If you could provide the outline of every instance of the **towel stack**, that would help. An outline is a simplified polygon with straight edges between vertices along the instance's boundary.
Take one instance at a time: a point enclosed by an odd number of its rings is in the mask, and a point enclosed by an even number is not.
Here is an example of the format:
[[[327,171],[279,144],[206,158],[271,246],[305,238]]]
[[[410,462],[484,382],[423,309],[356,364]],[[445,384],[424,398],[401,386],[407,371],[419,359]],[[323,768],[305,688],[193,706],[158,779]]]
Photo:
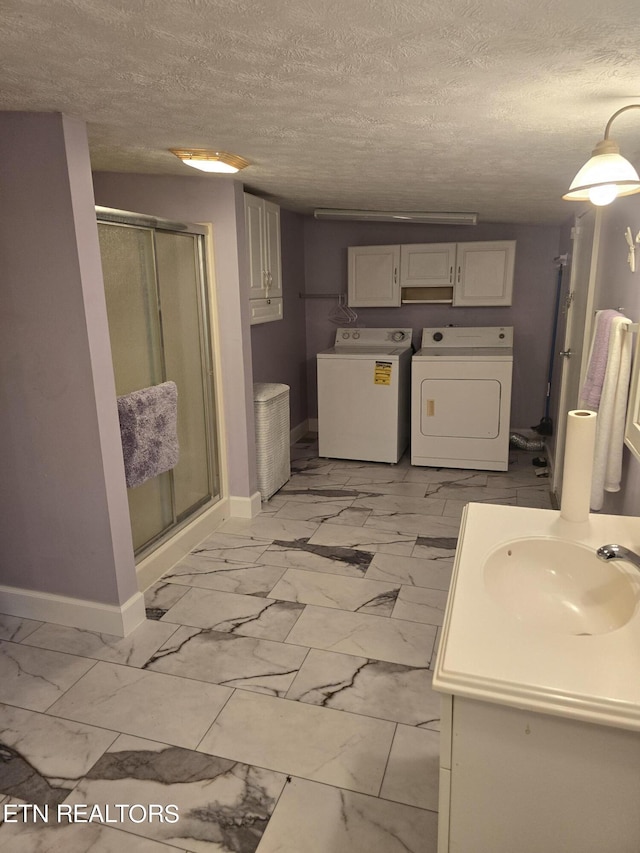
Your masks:
[[[620,490],[625,425],[631,362],[632,340],[626,329],[632,322],[618,311],[604,310],[597,313],[595,330],[589,360],[587,375],[581,394],[582,406],[598,412],[590,508],[595,512],[602,509],[605,491],[616,492]]]

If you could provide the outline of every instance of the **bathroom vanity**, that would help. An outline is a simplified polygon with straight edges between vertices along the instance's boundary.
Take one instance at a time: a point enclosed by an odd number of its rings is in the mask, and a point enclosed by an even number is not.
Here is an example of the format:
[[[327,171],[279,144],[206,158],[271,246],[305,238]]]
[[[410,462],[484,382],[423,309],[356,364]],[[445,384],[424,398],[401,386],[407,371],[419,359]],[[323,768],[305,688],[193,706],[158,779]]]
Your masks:
[[[594,554],[599,546],[613,541],[635,550],[640,546],[640,520],[628,517],[592,515],[586,523],[565,522],[556,511],[471,503],[465,510],[433,684],[442,695],[440,791],[438,853],[556,853],[636,853],[640,848],[640,607],[640,572],[628,563],[599,561]]]

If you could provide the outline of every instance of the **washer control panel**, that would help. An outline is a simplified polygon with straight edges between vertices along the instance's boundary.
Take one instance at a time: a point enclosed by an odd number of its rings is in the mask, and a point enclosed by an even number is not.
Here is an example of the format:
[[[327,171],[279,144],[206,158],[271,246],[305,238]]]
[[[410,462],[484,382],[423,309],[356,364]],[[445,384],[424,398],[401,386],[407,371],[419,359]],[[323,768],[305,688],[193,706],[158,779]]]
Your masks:
[[[411,335],[407,336],[406,330],[395,330],[390,335],[390,339],[395,342],[399,343],[405,341]]]
[[[335,345],[365,345],[370,347],[383,344],[387,346],[391,344],[403,345],[408,347],[411,346],[412,334],[412,329],[408,328],[403,328],[399,329],[395,328],[359,328],[353,329],[345,328],[341,328],[336,331]]]

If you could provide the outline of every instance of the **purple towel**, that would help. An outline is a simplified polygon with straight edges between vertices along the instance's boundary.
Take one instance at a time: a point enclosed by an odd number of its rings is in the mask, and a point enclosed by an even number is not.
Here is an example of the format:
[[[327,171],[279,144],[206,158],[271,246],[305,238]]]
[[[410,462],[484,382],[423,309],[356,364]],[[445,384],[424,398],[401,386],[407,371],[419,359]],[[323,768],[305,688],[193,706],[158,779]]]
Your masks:
[[[597,312],[596,317],[594,334],[586,377],[580,396],[583,405],[597,411],[599,407],[607,364],[610,334],[613,318],[624,316],[614,309],[608,309]]]
[[[127,488],[134,487],[174,467],[178,463],[179,451],[177,432],[177,387],[173,381],[168,381],[161,384],[140,390],[117,398]]]

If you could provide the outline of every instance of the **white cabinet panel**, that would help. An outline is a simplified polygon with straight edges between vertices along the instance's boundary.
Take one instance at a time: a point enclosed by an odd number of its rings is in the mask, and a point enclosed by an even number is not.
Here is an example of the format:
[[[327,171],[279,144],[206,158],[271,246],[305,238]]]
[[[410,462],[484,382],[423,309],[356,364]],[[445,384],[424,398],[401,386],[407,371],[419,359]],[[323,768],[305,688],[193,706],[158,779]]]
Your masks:
[[[267,291],[267,298],[277,298],[282,296],[281,265],[280,207],[270,202],[264,201],[265,252],[266,268],[268,272]]]
[[[477,853],[484,850],[493,853],[540,853],[545,850],[566,853],[595,853],[637,850],[640,837],[640,738],[633,732],[455,696],[453,706],[453,750],[451,766],[449,812],[440,811],[439,832],[449,843],[438,847],[439,853]],[[446,769],[441,771],[441,782],[447,784]]]
[[[450,803],[451,783],[451,770],[441,767],[439,773],[438,825],[438,832],[437,853],[450,853],[449,836]]]
[[[264,298],[265,280],[265,262],[263,240],[263,236],[265,228],[264,221],[264,207],[263,200],[245,193],[245,226],[249,273],[249,279],[250,299],[259,298]]]
[[[250,302],[250,321],[251,325],[283,319],[283,302],[282,298],[252,299]]]
[[[502,305],[511,305],[515,256],[515,241],[491,241],[462,243],[457,244],[456,277],[453,302],[453,306]]]
[[[451,286],[453,282],[456,259],[456,243],[439,243],[437,244],[413,244],[401,246],[401,271],[400,275],[401,287],[432,287]]]
[[[366,246],[364,247],[348,247],[348,305],[355,307],[394,307],[400,305],[399,267],[400,263],[400,246]]]

